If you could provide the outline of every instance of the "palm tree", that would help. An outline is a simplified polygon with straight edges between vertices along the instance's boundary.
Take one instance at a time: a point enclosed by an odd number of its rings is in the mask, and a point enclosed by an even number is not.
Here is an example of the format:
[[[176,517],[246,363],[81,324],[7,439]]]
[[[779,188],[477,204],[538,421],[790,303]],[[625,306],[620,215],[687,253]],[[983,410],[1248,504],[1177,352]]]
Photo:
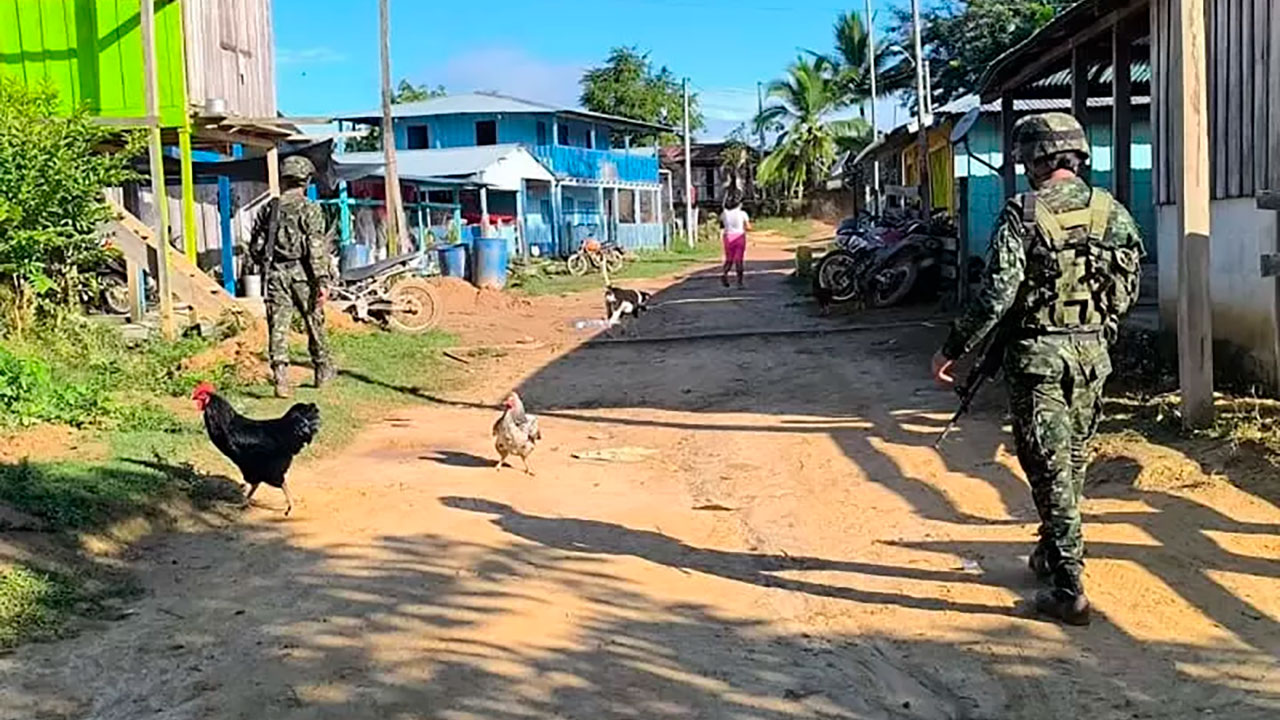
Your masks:
[[[871,97],[871,90],[869,58],[872,50],[868,31],[861,15],[855,12],[847,12],[839,15],[833,27],[834,43],[834,53],[821,56],[832,73],[832,81],[839,89],[842,95],[841,106],[849,106],[862,103]],[[877,89],[879,94],[889,94],[911,87],[914,76],[909,67],[904,67],[901,62],[890,62],[891,55],[890,46],[882,44],[876,49]]]
[[[778,137],[774,149],[762,162],[758,170],[758,181],[764,185],[783,185],[789,197],[802,201],[805,189],[819,178],[824,178],[836,154],[835,132],[828,116],[840,107],[842,96],[829,61],[822,57],[808,58],[801,56],[788,68],[786,77],[769,83],[766,95],[774,102],[765,108],[755,119],[757,127],[765,127],[780,123],[784,129]]]

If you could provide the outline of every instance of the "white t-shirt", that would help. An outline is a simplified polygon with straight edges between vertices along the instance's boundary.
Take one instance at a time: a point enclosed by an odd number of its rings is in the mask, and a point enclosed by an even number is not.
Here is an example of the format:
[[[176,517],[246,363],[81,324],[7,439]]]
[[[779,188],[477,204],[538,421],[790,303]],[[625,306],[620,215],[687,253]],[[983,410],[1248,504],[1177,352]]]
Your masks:
[[[725,233],[731,235],[735,235],[745,234],[749,218],[748,214],[740,208],[724,210],[721,216],[721,222]]]

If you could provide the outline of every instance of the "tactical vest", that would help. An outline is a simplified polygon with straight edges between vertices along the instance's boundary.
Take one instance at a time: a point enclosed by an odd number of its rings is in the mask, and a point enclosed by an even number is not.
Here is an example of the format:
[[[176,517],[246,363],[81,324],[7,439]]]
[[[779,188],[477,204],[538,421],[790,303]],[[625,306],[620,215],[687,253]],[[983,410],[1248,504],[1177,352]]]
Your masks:
[[[306,209],[306,199],[282,196],[278,201],[278,217],[276,227],[276,235],[271,244],[273,260],[277,263],[287,263],[301,260],[306,252],[309,239],[302,225]]]
[[[1119,256],[1124,251],[1113,246],[1109,234],[1110,219],[1114,201],[1106,190],[1092,189],[1089,204],[1086,208],[1056,213],[1032,193],[1023,194],[1021,204],[1022,218],[1025,230],[1026,272],[1024,301],[1021,324],[1024,330],[1034,333],[1078,333],[1101,332],[1110,329],[1118,318],[1118,309],[1127,306],[1117,294],[1124,291],[1116,279],[1123,261]]]

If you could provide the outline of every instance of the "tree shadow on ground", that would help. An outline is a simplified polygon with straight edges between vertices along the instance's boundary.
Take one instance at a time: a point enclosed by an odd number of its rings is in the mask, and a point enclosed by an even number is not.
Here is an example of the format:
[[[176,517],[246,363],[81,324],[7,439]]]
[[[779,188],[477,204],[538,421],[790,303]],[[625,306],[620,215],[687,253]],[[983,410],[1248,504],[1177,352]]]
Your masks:
[[[934,327],[844,335],[722,339],[716,345],[582,346],[524,380],[519,389],[532,412],[576,421],[712,432],[827,436],[836,442],[855,471],[906,501],[921,518],[962,529],[1025,524],[1031,531],[1037,519],[1026,483],[1016,471],[1000,385],[991,384],[951,438],[935,453],[931,445],[958,402],[953,394],[935,388],[927,375],[929,357],[944,335]],[[1115,627],[1103,631],[1112,647],[1167,649],[1170,668],[1196,657],[1210,666],[1220,657],[1249,658],[1256,663],[1252,671],[1275,674],[1274,658],[1280,655],[1280,631],[1257,601],[1224,584],[1223,575],[1275,578],[1274,561],[1224,551],[1210,533],[1273,536],[1277,528],[1232,517],[1187,494],[1143,490],[1120,482],[1115,491],[1120,499],[1145,503],[1150,512],[1093,514],[1086,519],[1092,527],[1131,526],[1156,539],[1156,547],[1090,542],[1090,558],[1136,564],[1210,622],[1233,633],[1237,651],[1222,653],[1219,647],[1166,646],[1129,635]],[[729,304],[675,305],[641,319],[637,334],[668,332],[671,326],[743,327],[773,323]],[[728,558],[656,543],[651,561],[683,567],[681,557],[703,558],[699,570],[765,586],[773,579],[762,579],[757,557]],[[1033,539],[1029,531],[1025,543],[1002,540],[964,542],[923,539],[895,541],[902,546],[962,557],[1025,557]],[[979,515],[965,509],[949,485],[958,480],[979,480],[993,492],[1004,512]],[[533,521],[499,513],[498,525],[526,539],[537,527]],[[657,294],[655,303],[707,291],[686,282]],[[1182,678],[1212,695],[1217,680]],[[910,608],[915,599],[900,597],[877,600]],[[1275,501],[1267,492],[1255,492],[1258,499]],[[664,411],[636,416],[635,409]],[[1245,481],[1236,486],[1254,492]],[[955,582],[975,582],[972,575]]]
[[[74,663],[56,662],[62,643],[26,647],[0,660],[10,684],[0,703],[0,717],[331,718],[600,718],[789,720],[795,718],[1071,718],[1081,704],[1107,697],[1100,718],[1183,717],[1209,709],[1242,720],[1267,717],[1280,697],[1272,689],[1249,694],[1224,686],[1209,700],[1174,665],[1183,658],[1212,659],[1226,671],[1249,658],[1243,649],[1157,646],[1141,685],[1111,671],[1104,651],[1115,630],[1090,629],[1095,652],[1062,648],[1062,638],[1024,625],[991,624],[960,639],[878,632],[805,634],[781,629],[767,617],[732,616],[706,605],[655,598],[610,572],[609,556],[621,551],[662,564],[681,566],[733,582],[754,582],[761,569],[749,558],[691,548],[674,540],[572,519],[537,518],[481,499],[447,500],[478,524],[495,512],[504,537],[493,543],[460,542],[437,534],[367,537],[323,552],[301,547],[278,526],[246,528],[239,536],[205,531],[171,539],[183,560],[146,570],[156,595],[130,617],[108,626]]]

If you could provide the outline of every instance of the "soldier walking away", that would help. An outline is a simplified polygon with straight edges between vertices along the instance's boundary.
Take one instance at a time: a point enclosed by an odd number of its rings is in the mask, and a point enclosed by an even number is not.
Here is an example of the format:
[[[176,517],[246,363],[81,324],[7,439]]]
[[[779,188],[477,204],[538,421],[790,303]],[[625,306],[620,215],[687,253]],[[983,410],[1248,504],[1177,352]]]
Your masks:
[[[1138,297],[1140,260],[1144,253],[1139,231],[1130,213],[1102,189],[1092,188],[1079,176],[1091,153],[1085,131],[1075,118],[1062,112],[1027,116],[1014,127],[1018,161],[1023,163],[1033,191],[1013,197],[1004,209],[991,244],[984,286],[954,325],[948,338],[933,360],[933,372],[938,381],[950,385],[953,361],[974,349],[999,324],[1006,340],[1003,367],[1009,390],[1017,455],[1030,484],[1040,521],[1039,540],[1029,558],[1030,569],[1051,587],[1036,595],[1037,612],[1072,625],[1087,625],[1091,609],[1082,584],[1083,548],[1080,507],[1087,465],[1087,448],[1100,420],[1103,386],[1111,370],[1109,346],[1115,339],[1120,319]]]
[[[330,279],[329,238],[320,206],[306,197],[307,184],[316,171],[310,160],[301,156],[291,156],[282,160],[280,174],[283,189],[280,197],[271,201],[259,212],[254,224],[250,248],[251,256],[265,269],[265,298],[269,335],[269,355],[276,397],[290,396],[288,340],[294,309],[300,314],[308,337],[308,347],[315,372],[315,384],[317,389],[336,376],[327,344],[323,311]]]

